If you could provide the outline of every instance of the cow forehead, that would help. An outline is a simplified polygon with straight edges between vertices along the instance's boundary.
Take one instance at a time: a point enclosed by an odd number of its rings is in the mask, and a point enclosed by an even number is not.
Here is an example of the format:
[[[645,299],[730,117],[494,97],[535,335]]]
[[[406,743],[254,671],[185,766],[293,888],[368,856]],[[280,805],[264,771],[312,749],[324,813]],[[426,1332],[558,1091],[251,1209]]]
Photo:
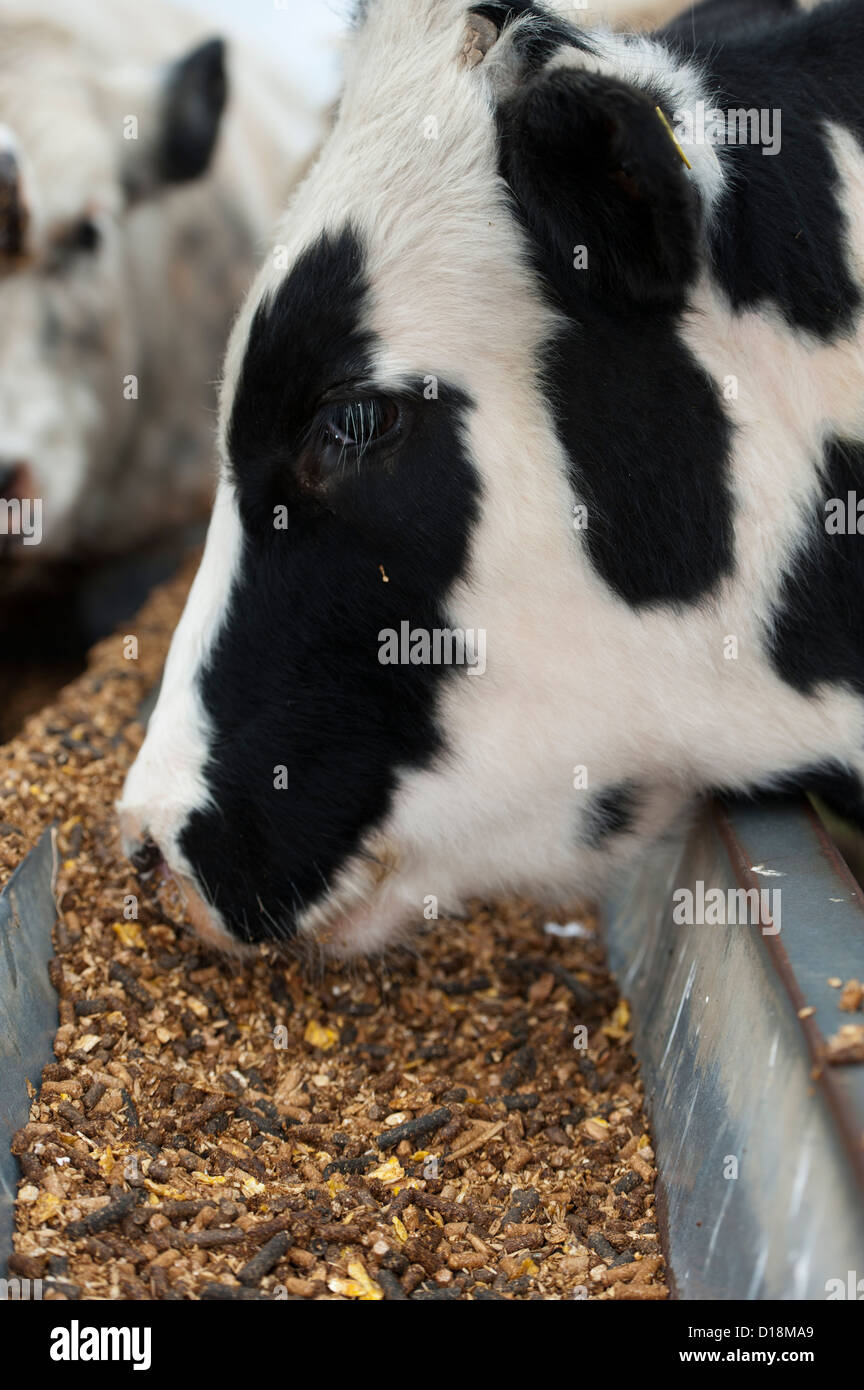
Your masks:
[[[31,173],[40,214],[44,219],[75,217],[88,202],[117,212],[118,198],[115,141],[94,100],[94,73],[88,68],[83,56],[49,26],[0,20],[0,122],[11,127]]]
[[[454,27],[467,21],[472,8],[470,0],[361,0],[356,7],[354,31],[357,36],[353,51],[358,53],[364,44],[366,54],[380,50],[386,45],[401,45],[407,48],[424,46],[452,38]],[[517,3],[512,9],[528,8]],[[501,4],[502,13],[508,8]]]
[[[390,8],[382,5],[353,41],[336,124],[319,163],[288,215],[284,229],[289,250],[299,250],[309,234],[332,222],[351,221],[364,232],[367,245],[390,249],[394,259],[425,238],[429,261],[451,233],[450,213],[458,210],[465,219],[464,235],[473,236],[488,218],[490,200],[495,196],[497,155],[492,105],[485,84],[458,62],[468,14],[461,0],[439,6],[409,1],[404,15],[394,10],[392,23],[382,23]],[[410,16],[439,16],[439,22],[419,34]]]
[[[469,68],[461,59],[471,13],[462,0],[409,0],[398,5],[381,0],[351,41],[343,93],[334,127],[312,172],[294,198],[276,236],[280,254],[265,269],[239,326],[225,377],[238,367],[256,304],[273,296],[304,254],[325,234],[337,237],[350,225],[362,247],[372,327],[382,347],[378,369],[449,373],[464,380],[467,348],[475,359],[484,352],[500,363],[517,350],[521,361],[552,328],[553,314],[538,294],[506,188],[498,172],[498,141],[493,94],[479,67]]]

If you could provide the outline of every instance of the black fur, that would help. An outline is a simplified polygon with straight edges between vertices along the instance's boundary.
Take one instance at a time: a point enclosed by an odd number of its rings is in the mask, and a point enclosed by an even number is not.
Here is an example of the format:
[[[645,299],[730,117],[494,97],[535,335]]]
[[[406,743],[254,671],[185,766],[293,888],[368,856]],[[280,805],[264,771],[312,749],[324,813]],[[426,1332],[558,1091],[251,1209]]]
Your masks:
[[[831,765],[825,765],[810,770],[798,780],[801,784],[824,801],[828,808],[841,818],[864,830],[864,787],[860,777],[842,768]]]
[[[588,521],[585,537],[592,563],[611,588],[632,606],[693,603],[709,595],[734,565],[732,505],[727,472],[731,432],[711,381],[680,342],[669,319],[658,315],[616,317],[596,308],[550,348],[547,370],[557,408],[558,429],[568,455],[574,496],[587,507]]]
[[[710,224],[709,249],[713,270],[736,309],[751,308],[764,303],[775,304],[790,323],[828,340],[850,330],[861,307],[861,289],[853,280],[844,241],[845,222],[838,198],[838,183],[823,123],[833,119],[864,140],[864,93],[861,74],[864,61],[864,7],[838,0],[729,42],[697,43],[696,54],[708,63],[707,93],[718,93],[715,105],[722,109],[780,109],[782,141],[778,154],[766,157],[757,144],[718,147],[727,178],[727,191]]]
[[[297,909],[318,899],[363,837],[388,811],[400,768],[423,766],[443,748],[434,713],[440,680],[468,678],[453,667],[389,666],[378,663],[379,632],[408,619],[414,628],[446,627],[443,599],[456,576],[465,572],[469,541],[478,501],[478,484],[461,442],[469,401],[454,388],[439,383],[439,400],[423,400],[421,382],[405,399],[413,423],[401,447],[384,462],[368,459],[323,490],[306,488],[298,463],[308,445],[308,422],[335,383],[368,384],[373,339],[364,327],[367,293],[361,242],[349,227],[338,237],[321,236],[285,279],[270,308],[259,312],[253,324],[230,423],[229,446],[247,542],[220,639],[201,681],[202,699],[214,726],[206,776],[217,810],[195,812],[181,842],[203,885],[238,936],[255,941],[291,931]],[[273,506],[288,507],[288,531],[273,529]],[[288,769],[288,790],[274,789],[274,766]],[[347,384],[339,392],[350,401],[355,387]]]
[[[649,98],[616,81],[562,70],[536,77],[499,112],[500,168],[512,191],[542,286],[570,325],[548,348],[543,368],[567,453],[575,498],[588,506],[587,544],[592,561],[607,583],[632,605],[691,602],[703,597],[733,565],[731,503],[727,480],[730,428],[713,384],[682,343],[675,321],[696,268],[699,206],[682,163]],[[574,269],[574,247],[587,247],[588,269]]]
[[[506,0],[488,0],[488,3],[482,3],[471,6],[469,13],[481,15],[491,20],[496,26],[500,34],[507,25],[520,18],[537,13],[537,6],[530,0],[513,0],[512,4]]]
[[[504,173],[537,242],[559,271],[566,271],[569,291],[578,284],[620,308],[680,306],[696,271],[700,218],[698,199],[683,164],[657,114],[655,98],[614,79],[560,68],[534,77],[498,113]],[[588,268],[574,274],[573,241],[588,247]]]
[[[783,777],[772,779],[770,784],[755,786],[745,794],[717,789],[716,793],[731,803],[750,801],[765,796],[780,796],[784,798],[799,798],[802,792],[807,791],[819,796],[829,809],[843,819],[864,829],[864,785],[859,777],[839,763],[826,762],[803,767]]]
[[[607,787],[593,796],[587,810],[581,836],[583,844],[592,849],[601,848],[605,840],[611,836],[624,834],[633,828],[639,805],[639,790],[632,781],[625,781],[619,784]]]
[[[703,0],[698,4],[690,6],[656,32],[656,37],[677,45],[687,55],[697,46],[709,40],[713,42],[727,42],[731,36],[745,30],[749,32],[774,24],[799,11],[797,0]]]
[[[225,64],[225,44],[220,38],[214,38],[200,45],[171,69],[163,98],[162,129],[157,159],[158,170],[164,183],[179,183],[195,179],[206,171],[213,155],[228,94],[228,82]]]
[[[807,528],[800,538],[799,551],[785,577],[775,615],[769,643],[773,660],[782,678],[802,693],[813,694],[821,682],[846,683],[864,695],[864,535],[827,533],[825,504],[832,498],[846,499],[850,491],[864,497],[864,444],[835,440],[826,445],[822,494],[814,504]]]

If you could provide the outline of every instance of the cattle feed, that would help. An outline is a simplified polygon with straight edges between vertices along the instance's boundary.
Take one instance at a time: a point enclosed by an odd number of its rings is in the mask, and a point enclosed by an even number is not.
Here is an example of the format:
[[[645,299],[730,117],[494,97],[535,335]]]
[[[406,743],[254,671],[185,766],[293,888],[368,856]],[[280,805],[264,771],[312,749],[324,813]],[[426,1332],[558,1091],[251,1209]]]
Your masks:
[[[159,706],[119,807],[130,852],[150,835],[220,941],[249,943],[301,934],[339,955],[385,948],[421,919],[428,894],[452,913],[470,896],[520,892],[546,899],[595,890],[678,822],[695,795],[812,783],[864,820],[864,707],[860,537],[825,530],[826,503],[864,488],[864,92],[864,12],[843,0],[800,14],[787,5],[713,1],[651,37],[574,29],[570,5],[464,5],[464,0],[371,0],[357,19],[335,128],[277,232],[279,255],[259,275],[230,339],[221,406],[222,475],[207,553],[173,648]],[[754,143],[685,144],[688,169],[664,125],[699,104],[781,112],[782,141],[768,159]],[[401,626],[486,632],[487,669],[473,680],[462,667],[380,663],[378,633]],[[476,13],[495,27],[476,62]]]

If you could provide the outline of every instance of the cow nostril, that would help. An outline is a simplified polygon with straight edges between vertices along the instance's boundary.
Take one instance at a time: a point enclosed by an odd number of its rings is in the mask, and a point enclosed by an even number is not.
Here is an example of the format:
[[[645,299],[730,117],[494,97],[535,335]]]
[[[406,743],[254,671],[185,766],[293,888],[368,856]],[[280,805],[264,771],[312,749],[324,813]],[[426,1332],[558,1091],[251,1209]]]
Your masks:
[[[0,149],[0,261],[15,262],[21,260],[25,253],[30,216],[22,183],[20,166],[15,151],[8,149]]]
[[[9,500],[25,496],[27,471],[26,466],[16,462],[12,463],[0,460],[0,499]]]
[[[138,874],[147,875],[153,872],[162,861],[162,853],[154,841],[148,837],[130,856],[130,861]]]

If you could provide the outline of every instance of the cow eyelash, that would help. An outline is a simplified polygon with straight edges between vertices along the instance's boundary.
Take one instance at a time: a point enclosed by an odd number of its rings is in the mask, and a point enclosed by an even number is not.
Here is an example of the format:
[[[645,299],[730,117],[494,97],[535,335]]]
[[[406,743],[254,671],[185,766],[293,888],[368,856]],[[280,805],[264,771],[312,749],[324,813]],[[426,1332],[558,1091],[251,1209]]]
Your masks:
[[[295,463],[295,472],[304,490],[316,491],[339,479],[349,470],[357,471],[367,459],[379,460],[389,455],[405,438],[411,423],[411,413],[405,403],[383,395],[369,395],[352,399],[335,399],[322,403],[303,436]]]
[[[363,400],[334,403],[325,407],[319,415],[319,426],[323,440],[326,444],[338,447],[343,453],[349,450],[359,459],[373,447],[387,438],[398,427],[402,413],[396,402],[383,397],[374,397]]]
[[[312,432],[316,440],[308,471],[320,481],[341,474],[348,465],[358,468],[365,459],[393,446],[400,436],[404,419],[402,407],[395,401],[385,396],[372,396],[351,401],[335,401],[322,406],[315,421]]]

